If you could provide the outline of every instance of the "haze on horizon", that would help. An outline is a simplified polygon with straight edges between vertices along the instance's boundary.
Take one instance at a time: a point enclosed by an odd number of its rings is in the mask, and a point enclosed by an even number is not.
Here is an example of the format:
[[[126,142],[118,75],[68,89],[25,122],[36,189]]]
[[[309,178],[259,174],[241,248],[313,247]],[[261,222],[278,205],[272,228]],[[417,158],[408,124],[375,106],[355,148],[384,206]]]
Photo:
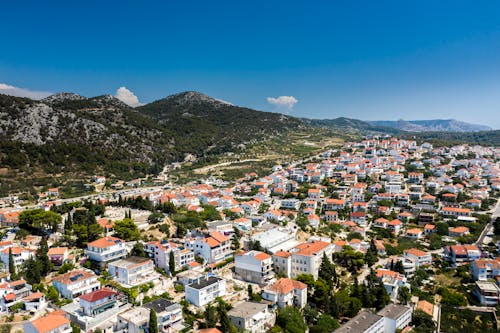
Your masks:
[[[232,103],[261,110],[282,112],[295,116],[315,118],[333,118],[341,116],[366,120],[384,120],[455,119],[500,128],[500,6],[498,1],[448,1],[413,2],[387,1],[328,2],[312,4],[305,1],[256,1],[244,3],[231,1],[178,3],[150,2],[141,6],[135,1],[109,2],[89,1],[81,3],[56,1],[48,2],[10,2],[3,4],[4,16],[0,22],[3,33],[0,51],[0,92],[40,98],[54,92],[67,91],[89,96],[114,94],[131,105],[146,103],[184,90],[196,90]]]

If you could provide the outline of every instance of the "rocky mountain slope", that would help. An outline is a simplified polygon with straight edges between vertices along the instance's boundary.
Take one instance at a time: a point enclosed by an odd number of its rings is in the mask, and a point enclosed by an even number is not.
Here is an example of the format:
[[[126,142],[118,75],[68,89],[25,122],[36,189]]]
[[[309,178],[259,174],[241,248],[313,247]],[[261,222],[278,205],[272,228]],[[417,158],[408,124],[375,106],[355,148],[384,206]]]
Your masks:
[[[230,151],[247,142],[262,140],[274,134],[281,133],[304,125],[300,120],[275,113],[268,113],[235,106],[196,92],[185,92],[133,109],[111,95],[88,98],[73,93],[60,93],[38,101],[4,95],[0,95],[0,159],[4,174],[10,177],[14,175],[53,174],[76,172],[88,174],[102,172],[124,178],[142,175],[160,170],[168,162],[182,160],[187,152],[199,157]]]

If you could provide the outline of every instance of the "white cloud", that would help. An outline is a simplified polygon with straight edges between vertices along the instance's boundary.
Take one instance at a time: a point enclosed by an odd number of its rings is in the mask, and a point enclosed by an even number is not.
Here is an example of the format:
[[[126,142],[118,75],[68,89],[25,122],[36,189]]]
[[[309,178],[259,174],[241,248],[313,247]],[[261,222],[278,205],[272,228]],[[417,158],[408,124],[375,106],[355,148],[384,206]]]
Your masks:
[[[44,91],[35,91],[23,88],[21,88],[9,85],[4,83],[0,83],[0,94],[4,94],[13,96],[22,97],[26,97],[37,100],[40,99],[44,98],[52,94],[52,93]]]
[[[294,96],[280,96],[276,98],[274,97],[269,97],[267,98],[267,102],[278,107],[279,108],[285,108],[289,110],[291,110],[298,101]]]
[[[139,101],[138,97],[131,91],[125,87],[124,88],[123,86],[118,89],[117,89],[115,97],[117,98],[126,104],[130,106],[134,107],[142,105]]]

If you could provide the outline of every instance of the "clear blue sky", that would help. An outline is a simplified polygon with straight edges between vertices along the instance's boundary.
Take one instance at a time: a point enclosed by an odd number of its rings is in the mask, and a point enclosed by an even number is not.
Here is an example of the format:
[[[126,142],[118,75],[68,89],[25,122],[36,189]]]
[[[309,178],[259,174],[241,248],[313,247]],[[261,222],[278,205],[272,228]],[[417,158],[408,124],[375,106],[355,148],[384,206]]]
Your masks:
[[[70,91],[89,96],[115,92],[121,86],[127,87],[144,103],[184,90],[197,90],[233,103],[268,111],[282,111],[292,115],[316,118],[331,118],[341,116],[372,120],[455,118],[500,128],[500,1],[400,1],[231,1],[7,1],[1,5],[0,83],[36,91]],[[299,101],[290,109],[268,103],[267,97],[292,96]]]

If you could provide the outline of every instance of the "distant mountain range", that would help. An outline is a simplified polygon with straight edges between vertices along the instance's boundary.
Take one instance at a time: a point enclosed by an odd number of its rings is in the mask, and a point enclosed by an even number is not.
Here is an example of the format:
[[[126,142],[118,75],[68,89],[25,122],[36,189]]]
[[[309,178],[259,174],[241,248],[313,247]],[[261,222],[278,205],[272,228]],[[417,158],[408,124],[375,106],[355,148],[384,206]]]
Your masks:
[[[489,126],[473,124],[452,119],[437,119],[433,120],[419,120],[407,121],[403,120],[391,121],[369,121],[367,122],[375,126],[380,126],[394,128],[402,131],[413,132],[426,132],[433,131],[456,132],[472,132],[493,130]]]

